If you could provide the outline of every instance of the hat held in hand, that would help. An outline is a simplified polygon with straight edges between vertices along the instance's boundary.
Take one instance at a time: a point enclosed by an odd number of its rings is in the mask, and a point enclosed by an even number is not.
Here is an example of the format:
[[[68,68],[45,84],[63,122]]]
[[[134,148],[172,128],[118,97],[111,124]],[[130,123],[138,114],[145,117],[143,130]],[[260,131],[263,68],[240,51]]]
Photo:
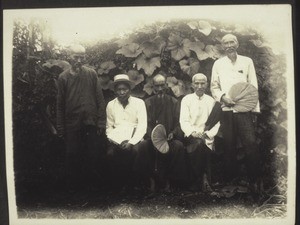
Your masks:
[[[232,108],[238,112],[247,112],[253,110],[256,106],[258,102],[258,91],[256,87],[246,82],[239,82],[231,87],[228,94],[230,97],[235,103],[235,104]]]
[[[151,133],[151,139],[154,146],[158,151],[164,154],[168,152],[169,150],[169,145],[167,140],[167,136],[165,128],[162,124],[157,124],[159,125],[155,126]]]

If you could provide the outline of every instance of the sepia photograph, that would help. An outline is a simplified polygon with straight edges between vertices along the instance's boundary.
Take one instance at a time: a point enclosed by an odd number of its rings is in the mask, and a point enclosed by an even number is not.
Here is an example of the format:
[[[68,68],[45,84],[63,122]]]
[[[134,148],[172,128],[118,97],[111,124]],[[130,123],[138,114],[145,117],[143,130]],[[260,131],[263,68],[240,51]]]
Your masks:
[[[3,9],[3,79],[6,173],[9,219],[10,225],[59,224],[201,224],[295,224],[296,200],[296,147],[293,32],[292,22],[292,6],[287,4],[218,5],[160,6],[15,9]]]

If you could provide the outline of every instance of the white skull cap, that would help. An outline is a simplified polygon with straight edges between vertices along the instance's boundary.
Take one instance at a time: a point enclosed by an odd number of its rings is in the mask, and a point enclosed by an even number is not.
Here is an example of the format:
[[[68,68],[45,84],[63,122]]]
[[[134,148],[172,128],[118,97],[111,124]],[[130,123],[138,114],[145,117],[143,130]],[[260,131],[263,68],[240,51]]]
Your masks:
[[[226,41],[232,41],[232,40],[237,43],[238,43],[237,37],[235,35],[231,34],[225,34],[227,35],[223,36],[222,41],[221,39],[222,43]]]
[[[201,73],[196,73],[198,74],[193,75],[192,80],[193,83],[196,78],[207,81],[207,79],[206,75],[205,75]]]

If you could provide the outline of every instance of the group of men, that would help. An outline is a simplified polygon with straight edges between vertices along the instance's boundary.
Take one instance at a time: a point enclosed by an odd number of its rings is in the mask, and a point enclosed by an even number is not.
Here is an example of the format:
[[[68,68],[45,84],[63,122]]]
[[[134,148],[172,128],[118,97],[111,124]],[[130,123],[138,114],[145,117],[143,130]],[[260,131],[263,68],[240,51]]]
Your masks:
[[[126,74],[119,74],[115,76],[112,84],[116,97],[106,105],[103,96],[101,87],[95,71],[83,65],[85,51],[84,47],[76,45],[70,48],[70,69],[63,72],[58,79],[57,114],[57,127],[59,136],[64,137],[66,145],[66,177],[70,186],[75,185],[79,175],[83,173],[88,182],[100,179],[103,172],[99,173],[99,159],[104,151],[107,169],[113,180],[117,180],[124,185],[138,185],[142,182],[149,182],[149,188],[153,191],[157,188],[170,191],[170,182],[189,181],[193,190],[206,190],[210,188],[207,176],[208,170],[207,163],[211,152],[214,148],[214,138],[220,129],[222,131],[224,147],[224,183],[230,183],[236,176],[237,137],[240,139],[246,153],[246,164],[250,183],[257,186],[260,170],[260,161],[258,147],[255,141],[255,128],[252,114],[259,112],[259,102],[253,111],[240,113],[232,109],[235,103],[228,94],[230,87],[239,82],[247,82],[257,87],[257,80],[253,63],[251,59],[237,54],[238,40],[233,34],[223,36],[222,43],[226,56],[216,60],[212,69],[211,86],[212,97],[206,94],[208,86],[208,79],[204,74],[198,73],[192,77],[192,86],[194,93],[186,95],[181,102],[167,93],[168,88],[165,76],[158,74],[153,77],[153,90],[155,94],[144,101],[130,95],[134,85]],[[159,152],[151,139],[151,133],[158,124],[164,125],[169,150],[165,153]],[[222,107],[220,120],[207,127],[207,120],[215,107]],[[108,141],[105,149],[99,149],[98,140],[99,135],[105,136]]]

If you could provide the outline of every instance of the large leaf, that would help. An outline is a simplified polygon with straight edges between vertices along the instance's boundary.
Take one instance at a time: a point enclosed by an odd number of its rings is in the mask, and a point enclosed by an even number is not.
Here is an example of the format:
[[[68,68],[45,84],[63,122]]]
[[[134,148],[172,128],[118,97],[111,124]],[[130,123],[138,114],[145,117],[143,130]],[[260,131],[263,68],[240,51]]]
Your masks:
[[[211,24],[206,21],[201,20],[197,22],[196,21],[190,22],[187,24],[189,25],[191,29],[198,29],[198,31],[202,33],[206,36],[207,36],[211,33],[212,29]]]
[[[134,85],[137,85],[143,81],[144,81],[144,77],[142,73],[141,75],[137,70],[130,70],[127,72],[127,76],[128,75],[130,80],[136,84]]]
[[[144,84],[143,91],[144,91],[149,95],[151,95],[153,91],[153,86],[152,79],[148,78],[145,85]]]
[[[168,86],[169,86],[176,97],[181,97],[179,96],[185,95],[185,85],[183,81],[181,80],[179,80],[175,77],[169,77],[168,76],[167,81]]]
[[[223,56],[224,55],[222,47],[220,44],[216,44],[218,45],[208,45],[205,47],[205,51],[209,56],[209,57],[213,59],[217,59]]]
[[[143,53],[147,56],[145,57],[151,58],[155,56],[156,56],[160,55],[163,48],[166,44],[164,40],[161,38],[157,38],[152,41],[148,41],[143,43],[141,46],[142,50],[143,48]]]
[[[142,50],[138,44],[134,43],[130,43],[130,44],[123,46],[122,47],[122,48],[117,51],[116,54],[121,54],[127,57],[134,58],[138,56],[142,51]]]
[[[155,69],[160,67],[161,65],[160,61],[160,57],[147,58],[144,54],[143,54],[139,56],[135,61],[138,70],[143,69],[145,73],[149,76],[151,76],[155,70]]]
[[[188,58],[187,60],[185,59],[180,61],[179,64],[181,69],[184,73],[190,75],[188,76],[192,76],[197,73],[198,73],[200,66],[200,64],[198,60],[193,58]]]
[[[201,41],[197,41],[195,42],[191,42],[189,45],[189,49],[195,52],[197,56],[200,61],[209,58],[208,52],[207,54],[205,50],[204,51],[205,46]]]
[[[112,85],[113,82],[108,75],[104,74],[105,75],[99,76],[99,78],[102,89],[106,90],[109,89],[113,90]]]
[[[97,72],[99,72],[97,73],[101,75],[104,74],[108,74],[110,71],[111,70],[115,68],[116,68],[116,66],[113,61],[107,61],[102,63],[101,62],[100,67]]]
[[[190,57],[190,50],[189,46],[190,44],[190,40],[181,38],[180,36],[175,34],[171,34],[168,39],[167,50],[170,50],[172,58],[178,61],[185,57],[186,56]]]
[[[48,69],[52,69],[54,67],[59,67],[63,71],[70,68],[71,66],[68,62],[63,60],[58,60],[50,59],[46,61],[42,66],[48,68]]]

